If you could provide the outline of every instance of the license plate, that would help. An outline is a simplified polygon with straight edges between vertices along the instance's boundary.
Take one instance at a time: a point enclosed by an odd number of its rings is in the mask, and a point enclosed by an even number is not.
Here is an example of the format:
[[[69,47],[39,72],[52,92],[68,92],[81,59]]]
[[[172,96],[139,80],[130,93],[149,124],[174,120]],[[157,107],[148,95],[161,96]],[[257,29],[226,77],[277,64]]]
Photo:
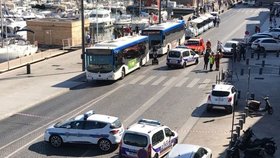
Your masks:
[[[223,101],[223,98],[216,98],[215,101]]]
[[[177,60],[171,60],[171,63],[177,63]]]

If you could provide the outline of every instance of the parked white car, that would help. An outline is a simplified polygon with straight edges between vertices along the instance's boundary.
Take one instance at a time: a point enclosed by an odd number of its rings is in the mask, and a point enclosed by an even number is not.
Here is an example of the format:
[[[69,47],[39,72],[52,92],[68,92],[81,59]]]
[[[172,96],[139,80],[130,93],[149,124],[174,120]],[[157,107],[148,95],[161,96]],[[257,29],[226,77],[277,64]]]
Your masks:
[[[204,147],[196,145],[188,144],[176,144],[172,149],[167,156],[167,158],[212,158],[212,153],[211,149]]]
[[[230,40],[228,41],[222,45],[222,50],[223,56],[225,56],[226,58],[226,56],[230,57],[234,55],[233,54],[231,51],[233,44],[237,45],[236,46],[240,43],[238,41]]]
[[[272,38],[260,38],[256,40],[252,43],[251,48],[255,50],[260,50],[261,52],[268,51],[276,51],[280,50],[280,44],[279,40]]]
[[[212,90],[208,97],[207,106],[207,110],[208,112],[212,110],[213,107],[224,107],[225,109],[228,113],[232,113],[233,106],[236,105],[237,105],[237,91],[233,85],[226,84],[220,83],[222,84],[218,84],[214,85]]]
[[[280,39],[280,28],[273,28],[268,31],[265,31],[265,33],[269,32],[270,33],[274,36],[273,37]]]

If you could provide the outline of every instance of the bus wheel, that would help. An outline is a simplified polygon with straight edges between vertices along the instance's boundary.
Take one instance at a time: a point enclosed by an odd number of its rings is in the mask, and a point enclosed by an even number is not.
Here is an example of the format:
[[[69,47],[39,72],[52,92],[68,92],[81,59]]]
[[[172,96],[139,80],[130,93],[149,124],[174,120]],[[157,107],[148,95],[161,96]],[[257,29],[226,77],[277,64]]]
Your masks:
[[[124,79],[125,75],[125,69],[123,67],[121,75],[121,79]]]

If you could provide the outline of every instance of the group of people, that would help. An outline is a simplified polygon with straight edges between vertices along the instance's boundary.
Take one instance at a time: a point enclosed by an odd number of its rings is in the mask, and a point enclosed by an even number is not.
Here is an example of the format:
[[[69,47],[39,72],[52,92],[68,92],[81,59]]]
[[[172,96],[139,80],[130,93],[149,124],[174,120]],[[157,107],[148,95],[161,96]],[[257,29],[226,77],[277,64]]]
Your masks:
[[[213,71],[213,67],[215,63],[216,72],[217,71],[219,71],[220,64],[220,60],[222,57],[223,56],[220,48],[217,47],[217,51],[214,55],[214,53],[211,48],[211,42],[208,40],[206,43],[206,50],[204,56],[204,68],[202,69],[207,70],[208,70],[208,65],[210,65],[210,71]]]

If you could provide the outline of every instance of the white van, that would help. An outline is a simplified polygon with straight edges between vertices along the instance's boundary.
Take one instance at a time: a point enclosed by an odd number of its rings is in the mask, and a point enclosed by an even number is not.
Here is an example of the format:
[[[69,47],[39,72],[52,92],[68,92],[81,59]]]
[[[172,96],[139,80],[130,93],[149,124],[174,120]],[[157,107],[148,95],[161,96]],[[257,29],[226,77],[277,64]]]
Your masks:
[[[195,36],[197,36],[203,33],[204,31],[204,23],[203,19],[199,18],[198,18],[191,20],[189,23],[189,29],[193,32]]]
[[[178,140],[178,134],[174,131],[172,131],[169,127],[162,125],[161,125],[159,121],[146,119],[141,119],[136,123],[129,127],[123,134],[119,149],[119,157],[122,158],[130,157],[131,158],[141,158],[150,157],[154,158],[154,157],[158,158],[162,157],[168,153],[169,153],[172,148],[177,144]]]
[[[166,63],[169,68],[174,66],[176,67],[180,67],[184,68],[188,65],[193,64],[198,64],[199,60],[199,55],[194,52],[193,50],[184,48],[174,48],[169,51],[167,57],[167,61]]]

